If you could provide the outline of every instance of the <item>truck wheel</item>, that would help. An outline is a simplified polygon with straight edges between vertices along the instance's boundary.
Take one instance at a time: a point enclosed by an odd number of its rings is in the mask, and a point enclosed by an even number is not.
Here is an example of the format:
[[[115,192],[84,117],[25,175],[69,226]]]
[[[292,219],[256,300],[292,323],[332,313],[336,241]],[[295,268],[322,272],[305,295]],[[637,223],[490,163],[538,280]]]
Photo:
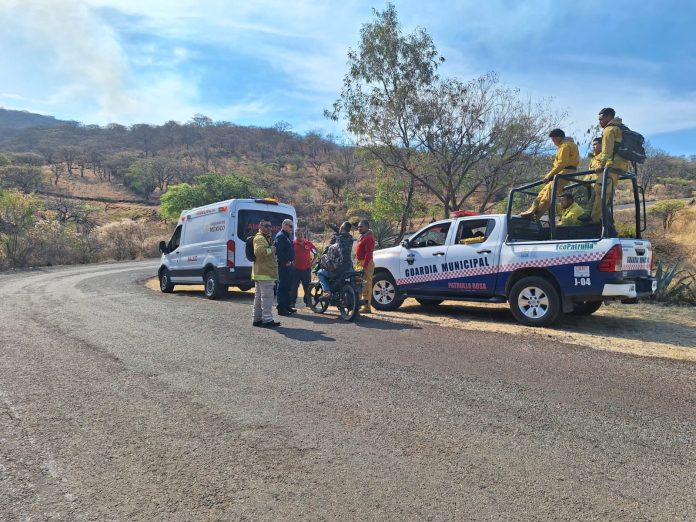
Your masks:
[[[371,304],[377,309],[383,311],[392,311],[398,309],[403,302],[404,298],[400,293],[392,277],[388,273],[382,272],[374,276],[371,297]]]
[[[169,270],[165,268],[160,272],[159,277],[160,288],[161,292],[166,293],[172,293],[175,285],[171,282]]]
[[[579,303],[573,303],[573,311],[569,314],[580,316],[587,316],[592,314],[598,310],[602,305],[602,301],[587,301]]]
[[[254,287],[252,286],[254,285],[245,284],[243,285],[238,285],[238,288],[242,291],[247,291]]]
[[[416,300],[421,306],[431,308],[431,307],[435,307],[442,303],[444,299],[432,299],[416,298]]]
[[[204,278],[205,292],[206,297],[212,300],[218,299],[222,297],[227,291],[226,285],[220,284],[218,278],[217,273],[213,270],[208,270],[205,274]]]
[[[513,315],[520,323],[530,326],[547,326],[553,323],[558,317],[561,311],[561,305],[559,296],[553,284],[545,278],[536,276],[532,276],[523,278],[514,284],[509,295],[509,303]]]

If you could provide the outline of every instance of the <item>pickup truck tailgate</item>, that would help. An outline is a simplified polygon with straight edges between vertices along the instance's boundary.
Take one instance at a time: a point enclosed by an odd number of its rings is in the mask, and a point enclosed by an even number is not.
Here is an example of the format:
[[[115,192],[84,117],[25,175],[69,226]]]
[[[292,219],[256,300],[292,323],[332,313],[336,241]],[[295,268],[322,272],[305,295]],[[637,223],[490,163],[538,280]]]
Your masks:
[[[653,255],[651,244],[648,241],[636,239],[620,239],[622,250],[622,270],[625,272],[632,272],[636,275],[649,275],[651,271],[652,254]]]

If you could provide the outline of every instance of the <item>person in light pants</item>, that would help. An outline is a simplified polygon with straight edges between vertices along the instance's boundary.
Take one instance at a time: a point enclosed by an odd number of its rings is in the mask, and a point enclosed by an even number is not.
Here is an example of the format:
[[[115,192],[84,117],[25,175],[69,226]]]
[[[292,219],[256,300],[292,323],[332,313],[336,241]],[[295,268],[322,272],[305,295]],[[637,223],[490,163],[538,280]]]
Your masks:
[[[253,326],[271,328],[280,326],[280,322],[274,321],[272,313],[275,282],[278,277],[278,271],[276,257],[276,251],[271,240],[272,225],[269,218],[263,217],[259,224],[259,230],[254,238],[254,254],[256,258],[252,265],[252,278],[255,282],[255,293],[253,313]]]

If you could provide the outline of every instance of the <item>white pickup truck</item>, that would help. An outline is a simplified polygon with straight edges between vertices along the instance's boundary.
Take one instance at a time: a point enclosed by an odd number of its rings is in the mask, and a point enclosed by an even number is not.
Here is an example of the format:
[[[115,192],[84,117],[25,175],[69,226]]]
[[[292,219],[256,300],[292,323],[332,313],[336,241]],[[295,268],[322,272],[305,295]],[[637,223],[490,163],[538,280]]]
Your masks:
[[[434,222],[426,226],[398,246],[376,251],[374,256],[375,268],[371,302],[378,310],[393,310],[399,307],[406,297],[414,297],[422,306],[435,306],[446,300],[476,301],[494,303],[508,302],[514,317],[521,323],[532,326],[546,326],[557,320],[562,313],[588,315],[597,311],[605,300],[635,301],[639,297],[649,296],[657,289],[655,280],[651,275],[653,256],[651,244],[640,237],[640,220],[636,219],[637,238],[617,238],[612,226],[601,224],[580,224],[576,226],[550,226],[549,222],[527,220],[511,215],[511,202],[507,214],[458,216]],[[640,214],[639,201],[636,197],[636,215]]]

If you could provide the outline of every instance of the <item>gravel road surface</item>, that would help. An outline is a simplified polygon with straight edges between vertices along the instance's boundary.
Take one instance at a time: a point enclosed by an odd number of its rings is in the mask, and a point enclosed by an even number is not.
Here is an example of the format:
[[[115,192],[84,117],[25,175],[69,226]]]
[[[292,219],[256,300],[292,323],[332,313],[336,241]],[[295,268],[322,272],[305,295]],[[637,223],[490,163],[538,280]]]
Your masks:
[[[559,343],[539,331],[538,339],[491,332],[469,332],[430,325],[395,323],[365,316],[355,324],[344,323],[334,315],[317,316],[305,309],[274,331],[251,327],[251,294],[237,292],[216,303],[187,293],[164,295],[145,288],[144,281],[156,272],[156,262],[144,262],[59,268],[0,274],[0,520],[619,520],[696,520],[696,365],[687,362],[622,355]]]

